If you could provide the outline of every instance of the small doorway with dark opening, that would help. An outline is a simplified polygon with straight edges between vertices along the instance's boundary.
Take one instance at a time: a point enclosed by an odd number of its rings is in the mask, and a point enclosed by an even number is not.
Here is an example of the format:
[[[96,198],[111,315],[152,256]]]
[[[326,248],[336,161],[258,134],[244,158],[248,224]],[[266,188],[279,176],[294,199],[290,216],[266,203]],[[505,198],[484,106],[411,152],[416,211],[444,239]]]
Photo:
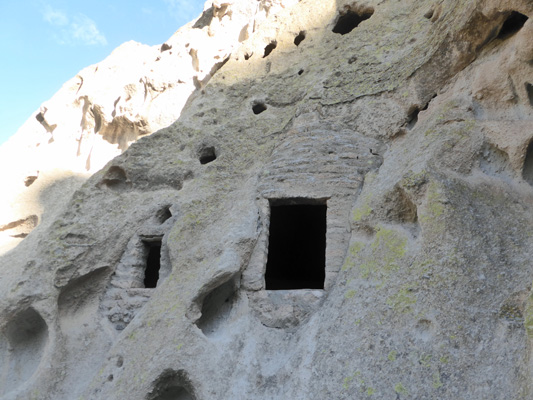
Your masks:
[[[268,254],[265,276],[265,282],[266,290],[315,289],[324,289],[325,273],[326,235],[327,224],[326,220],[327,214],[327,206],[325,200],[295,199],[270,200],[270,222]]]
[[[156,288],[159,279],[159,275],[161,264],[161,249],[162,243],[161,238],[153,238],[149,239],[144,239],[143,242],[145,248],[146,254],[146,264],[144,278],[143,282],[145,288]]]

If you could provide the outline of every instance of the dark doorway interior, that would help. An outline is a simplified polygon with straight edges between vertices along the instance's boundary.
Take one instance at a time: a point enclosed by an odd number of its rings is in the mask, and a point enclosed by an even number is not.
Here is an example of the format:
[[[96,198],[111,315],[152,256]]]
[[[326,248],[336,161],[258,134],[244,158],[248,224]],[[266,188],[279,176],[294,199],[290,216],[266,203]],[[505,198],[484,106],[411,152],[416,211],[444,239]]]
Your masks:
[[[161,241],[151,241],[149,242],[144,242],[148,250],[145,273],[144,284],[145,288],[156,288],[159,277],[160,264],[161,252]]]
[[[267,290],[302,289],[323,289],[325,277],[326,220],[327,206],[323,204],[316,205],[306,204],[293,204],[289,205],[271,205],[271,212],[268,255],[265,278]]]

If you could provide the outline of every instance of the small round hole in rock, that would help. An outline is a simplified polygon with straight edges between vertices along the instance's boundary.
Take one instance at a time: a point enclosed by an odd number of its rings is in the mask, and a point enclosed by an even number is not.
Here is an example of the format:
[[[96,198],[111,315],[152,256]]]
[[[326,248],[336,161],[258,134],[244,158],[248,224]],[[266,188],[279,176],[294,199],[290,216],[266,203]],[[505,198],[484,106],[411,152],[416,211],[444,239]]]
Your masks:
[[[424,15],[425,18],[427,19],[431,19],[433,17],[434,13],[434,9],[432,8],[428,10]]]
[[[302,75],[304,73],[304,69],[300,69],[298,72],[298,75]]]
[[[294,44],[297,46],[306,38],[306,34],[305,31],[300,31],[298,35],[296,36],[294,40]]]
[[[370,18],[373,14],[373,9],[369,9],[361,12],[357,12],[350,10],[346,12],[340,14],[334,27],[332,31],[339,34],[343,35],[347,34],[357,27],[361,22]]]
[[[201,164],[206,164],[216,160],[217,156],[216,155],[215,148],[211,146],[207,147],[204,147],[200,152],[199,156],[199,160]]]
[[[262,113],[266,110],[267,110],[267,106],[263,103],[257,103],[253,105],[252,109],[255,115]]]
[[[270,42],[265,48],[264,54],[263,58],[264,58],[271,54],[271,53],[277,46],[277,41],[274,40]]]

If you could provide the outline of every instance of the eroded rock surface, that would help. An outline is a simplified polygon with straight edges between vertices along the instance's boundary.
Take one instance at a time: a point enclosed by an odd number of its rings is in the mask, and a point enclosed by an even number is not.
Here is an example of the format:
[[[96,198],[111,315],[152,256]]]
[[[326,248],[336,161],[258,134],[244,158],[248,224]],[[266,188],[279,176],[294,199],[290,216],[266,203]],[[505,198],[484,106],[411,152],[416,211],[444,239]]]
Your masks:
[[[43,223],[0,259],[0,354],[10,354],[0,374],[4,399],[354,399],[529,399],[533,394],[533,298],[531,294],[533,242],[533,105],[533,5],[527,0],[360,1],[305,0],[290,2],[253,2],[264,15],[242,32],[241,43],[221,68],[189,99],[176,123],[136,142],[92,176],[55,213],[46,227]],[[266,291],[265,270],[269,260],[270,220],[273,207],[326,207],[324,250],[323,287]],[[221,18],[235,18],[232,2],[215,2],[194,24],[206,28]],[[9,379],[18,361],[30,360],[13,381]],[[305,269],[301,276],[288,279],[306,287]],[[168,42],[162,54],[172,51],[176,44]],[[60,122],[46,120],[50,131]],[[16,330],[26,332],[14,341]]]
[[[234,50],[254,32],[255,23],[264,20],[268,14],[283,7],[279,2],[266,2],[233,1],[219,4],[208,2],[204,12],[198,19],[181,28],[166,42],[158,46],[149,46],[131,41],[120,46],[106,59],[81,71],[64,85],[59,92],[41,106],[34,114],[0,150],[0,168],[5,172],[2,176],[2,195],[0,199],[0,249],[8,250],[19,242],[11,238],[21,237],[19,231],[4,232],[3,227],[37,216],[41,218],[44,208],[51,209],[58,203],[64,204],[76,189],[93,173],[99,170],[110,160],[124,151],[135,141],[173,123],[180,115],[183,108],[227,61]],[[38,198],[40,193],[56,181],[64,180],[66,175],[78,185],[62,185],[62,193],[49,199]],[[42,187],[25,190],[36,182]],[[285,0],[283,5],[291,4],[292,0]],[[29,233],[32,229],[25,229],[23,234]]]

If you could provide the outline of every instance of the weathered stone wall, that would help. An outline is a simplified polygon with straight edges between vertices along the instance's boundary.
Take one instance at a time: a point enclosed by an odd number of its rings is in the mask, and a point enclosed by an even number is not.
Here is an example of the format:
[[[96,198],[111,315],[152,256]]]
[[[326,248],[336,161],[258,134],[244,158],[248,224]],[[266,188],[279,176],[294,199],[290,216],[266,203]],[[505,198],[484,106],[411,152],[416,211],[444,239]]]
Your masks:
[[[532,161],[533,117],[533,5],[528,0],[346,1],[302,0],[280,6],[268,14],[203,88],[197,91],[174,124],[133,144],[80,187],[46,228],[40,226],[0,259],[0,355],[4,354],[0,380],[5,399],[373,399],[529,399],[533,394],[531,268],[533,215]],[[270,204],[274,201],[319,202],[327,205],[325,289],[265,291],[264,274],[268,250]],[[161,275],[156,288],[142,287],[142,264],[152,240],[161,240]]]

